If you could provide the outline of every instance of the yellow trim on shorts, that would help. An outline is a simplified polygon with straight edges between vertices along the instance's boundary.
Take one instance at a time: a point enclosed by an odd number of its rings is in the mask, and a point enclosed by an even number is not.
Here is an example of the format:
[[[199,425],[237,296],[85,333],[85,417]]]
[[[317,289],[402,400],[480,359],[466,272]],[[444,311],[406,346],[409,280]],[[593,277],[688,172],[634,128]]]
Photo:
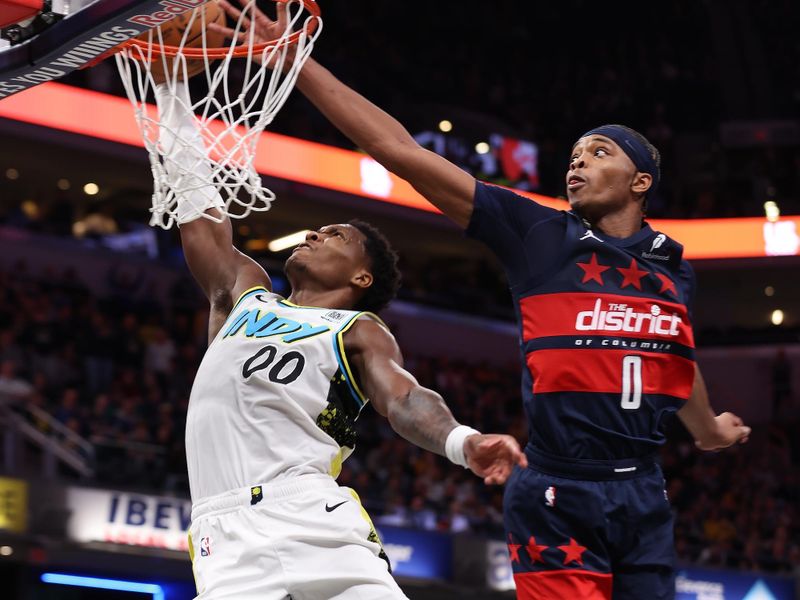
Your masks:
[[[383,547],[382,541],[381,541],[376,529],[370,516],[362,504],[360,498],[358,494],[355,490],[351,488],[347,488],[350,493],[354,499],[357,503],[360,510],[362,516],[368,524],[372,534],[373,532],[378,540],[378,544]]]
[[[199,595],[196,572],[195,573],[194,548],[191,533],[187,534],[188,539],[188,543],[189,553],[192,571],[194,585],[197,592]]]

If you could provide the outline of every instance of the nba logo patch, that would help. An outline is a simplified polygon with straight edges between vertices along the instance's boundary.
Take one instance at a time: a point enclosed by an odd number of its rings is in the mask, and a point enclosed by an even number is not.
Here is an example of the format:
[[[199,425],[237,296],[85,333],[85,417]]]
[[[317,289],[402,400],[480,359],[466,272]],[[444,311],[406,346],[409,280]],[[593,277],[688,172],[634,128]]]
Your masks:
[[[551,507],[555,507],[556,495],[556,490],[555,486],[549,486],[545,492],[545,502],[546,506]]]
[[[211,536],[207,536],[200,539],[200,553],[201,557],[205,557],[211,554]]]

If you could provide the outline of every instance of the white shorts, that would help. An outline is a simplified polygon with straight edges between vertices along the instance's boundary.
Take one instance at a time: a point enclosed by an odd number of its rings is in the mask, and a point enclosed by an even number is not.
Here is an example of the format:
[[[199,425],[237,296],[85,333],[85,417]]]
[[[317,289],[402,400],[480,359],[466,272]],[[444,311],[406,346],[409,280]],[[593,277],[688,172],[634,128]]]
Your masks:
[[[362,600],[407,599],[392,577],[373,526],[355,491],[338,485],[332,478],[325,475],[309,475],[281,483],[234,490],[202,500],[193,505],[189,544],[198,595],[196,600]]]

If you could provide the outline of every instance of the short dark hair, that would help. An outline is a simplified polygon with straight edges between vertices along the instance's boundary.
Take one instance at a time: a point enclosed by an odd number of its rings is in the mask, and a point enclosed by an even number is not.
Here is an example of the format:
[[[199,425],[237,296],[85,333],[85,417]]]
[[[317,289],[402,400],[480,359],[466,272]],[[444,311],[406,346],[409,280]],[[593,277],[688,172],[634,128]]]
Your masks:
[[[401,275],[397,265],[398,257],[387,238],[375,227],[369,223],[359,219],[353,219],[347,223],[358,229],[365,237],[364,248],[369,259],[373,282],[356,304],[355,309],[377,312],[383,309],[395,297],[400,286]]]

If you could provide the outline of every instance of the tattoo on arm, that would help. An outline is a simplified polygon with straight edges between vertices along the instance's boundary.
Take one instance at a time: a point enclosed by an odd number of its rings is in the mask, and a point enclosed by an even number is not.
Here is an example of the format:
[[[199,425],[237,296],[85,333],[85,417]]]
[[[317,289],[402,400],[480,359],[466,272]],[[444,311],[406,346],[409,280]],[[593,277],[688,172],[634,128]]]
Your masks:
[[[423,449],[444,455],[445,442],[449,433],[458,425],[452,414],[440,395],[433,391],[416,385],[405,395],[396,399],[389,404],[387,416],[393,429],[401,436]]]

